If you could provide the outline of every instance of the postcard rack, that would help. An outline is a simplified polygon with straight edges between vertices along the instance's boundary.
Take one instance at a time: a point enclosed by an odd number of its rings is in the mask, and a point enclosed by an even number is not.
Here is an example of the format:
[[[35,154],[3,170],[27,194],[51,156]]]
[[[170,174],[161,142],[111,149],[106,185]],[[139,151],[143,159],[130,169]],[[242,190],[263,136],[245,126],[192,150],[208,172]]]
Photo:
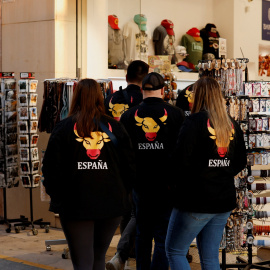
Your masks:
[[[7,219],[7,202],[6,189],[9,188],[18,187],[19,183],[18,149],[17,140],[17,99],[16,82],[13,72],[1,72],[0,75],[1,90],[0,95],[0,187],[3,192],[3,204],[4,216],[2,220],[0,220],[0,224],[4,224],[8,226],[7,227],[6,232],[11,232],[11,224],[15,222],[24,222],[28,220],[28,219],[21,215],[19,218],[11,219]]]
[[[37,90],[38,81],[34,78],[34,73],[30,73],[20,73],[20,79],[18,83],[18,124],[19,144],[20,166],[20,175],[22,186],[29,189],[30,205],[30,221],[21,222],[21,223],[14,224],[16,232],[19,232],[21,228],[23,229],[27,226],[32,226],[32,231],[35,236],[38,232],[33,225],[40,225],[41,228],[45,228],[45,232],[49,232],[50,222],[44,222],[43,219],[34,220],[33,215],[33,198],[32,190],[39,186],[41,178],[40,171],[39,151],[37,146],[39,135],[37,134],[38,130],[37,100],[38,95]]]

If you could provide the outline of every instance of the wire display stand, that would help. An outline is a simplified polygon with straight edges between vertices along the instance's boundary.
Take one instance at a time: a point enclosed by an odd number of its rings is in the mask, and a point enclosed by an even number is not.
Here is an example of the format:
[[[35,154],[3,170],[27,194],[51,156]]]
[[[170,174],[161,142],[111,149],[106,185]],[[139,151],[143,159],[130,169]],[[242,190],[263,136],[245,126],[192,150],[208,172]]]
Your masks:
[[[269,146],[267,140],[263,140],[264,133],[267,135],[270,130],[268,115],[270,115],[270,107],[267,113],[266,100],[270,100],[270,85],[266,85],[264,81],[261,86],[257,82],[250,88],[247,81],[240,92],[243,96],[232,96],[229,102],[229,113],[233,117],[238,121],[243,131],[246,144],[248,165],[245,173],[242,172],[238,177],[236,183],[238,198],[238,206],[235,214],[237,218],[232,218],[235,227],[238,226],[236,230],[240,236],[238,240],[240,244],[238,247],[240,251],[246,249],[247,255],[247,259],[237,255],[235,264],[226,264],[226,249],[222,249],[222,260],[221,269],[233,268],[244,269],[270,269],[270,260],[258,262],[253,262],[252,252],[253,246],[270,246],[270,240],[254,240],[255,233],[253,221],[256,216],[255,208],[259,205],[269,203],[268,197],[258,197],[254,198],[253,191],[259,193],[263,190],[268,190],[270,187],[262,183],[254,184],[255,179],[254,175],[264,178],[268,174],[261,171],[260,175],[256,175],[251,167],[255,165],[268,165],[268,152]],[[231,241],[235,241],[236,233],[233,238],[227,237]],[[234,112],[230,108],[234,106]],[[245,110],[245,116],[241,115]],[[237,222],[243,223],[240,226]],[[246,234],[246,239],[243,238]],[[226,248],[229,248],[227,243]],[[237,112],[237,114],[232,114]]]
[[[34,220],[33,213],[33,188],[38,187],[40,182],[41,177],[39,173],[40,168],[40,164],[37,145],[39,135],[37,133],[38,129],[37,110],[37,95],[36,91],[38,82],[35,78],[33,73],[21,73],[17,91],[16,89],[16,82],[14,78],[14,73],[10,73],[0,74],[1,80],[1,107],[0,114],[1,140],[0,144],[1,148],[0,157],[0,186],[3,190],[4,219],[0,221],[0,224],[5,224],[9,227],[6,230],[7,234],[11,232],[11,223],[14,223],[15,232],[18,233],[31,225],[33,235],[37,235],[38,231],[34,225],[38,225],[42,228],[45,228],[45,233],[49,232],[50,222],[44,222],[43,219]],[[24,216],[17,219],[7,219],[7,203],[6,188],[8,188],[19,185],[19,179],[21,179],[22,186],[29,189],[30,211],[30,220]],[[18,140],[20,148],[18,152]],[[20,162],[20,166],[18,166],[18,159]],[[20,169],[20,178],[19,175],[19,167]]]
[[[7,225],[6,232],[9,233],[11,232],[12,224],[13,223],[18,223],[23,224],[28,222],[28,218],[24,217],[26,216],[21,215],[20,218],[12,219],[8,219],[7,216],[6,196],[6,188],[3,188],[3,204],[4,216],[2,220],[0,220],[0,224],[3,225]],[[16,232],[17,230],[17,229],[15,225],[14,226]]]
[[[12,223],[19,222],[24,222],[28,220],[26,217],[21,215],[19,218],[11,219],[7,219],[7,198],[6,189],[11,188],[18,187],[19,183],[18,151],[17,140],[17,99],[16,82],[13,72],[1,72],[0,75],[0,142],[0,188],[2,188],[3,194],[3,204],[4,216],[0,223],[7,226],[6,232],[11,232]]]
[[[33,188],[38,187],[41,179],[39,172],[40,170],[40,164],[37,144],[39,136],[37,133],[38,128],[37,111],[37,88],[38,82],[35,78],[34,73],[22,72],[20,75],[20,79],[18,85],[18,125],[20,153],[20,157],[21,181],[24,188],[29,189],[30,211],[30,219],[31,220],[14,224],[18,232],[26,227],[31,226],[33,235],[37,235],[38,231],[34,225],[38,225],[42,228],[45,228],[45,233],[49,232],[50,222],[44,222],[43,219],[34,220],[33,213]]]

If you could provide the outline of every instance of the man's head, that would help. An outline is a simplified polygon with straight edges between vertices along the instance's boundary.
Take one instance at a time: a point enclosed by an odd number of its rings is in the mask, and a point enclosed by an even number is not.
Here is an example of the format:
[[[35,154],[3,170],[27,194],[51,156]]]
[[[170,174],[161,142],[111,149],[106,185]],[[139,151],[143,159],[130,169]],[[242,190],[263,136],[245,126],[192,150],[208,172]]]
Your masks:
[[[149,71],[149,65],[144,62],[140,60],[135,60],[131,62],[128,67],[127,70],[126,80],[128,84],[135,84],[141,86],[142,82],[142,81]]]
[[[145,76],[142,82],[142,86],[143,94],[144,98],[152,96],[153,97],[163,97],[164,91],[163,86],[164,88],[164,80],[162,76],[158,73],[154,72],[151,72]]]

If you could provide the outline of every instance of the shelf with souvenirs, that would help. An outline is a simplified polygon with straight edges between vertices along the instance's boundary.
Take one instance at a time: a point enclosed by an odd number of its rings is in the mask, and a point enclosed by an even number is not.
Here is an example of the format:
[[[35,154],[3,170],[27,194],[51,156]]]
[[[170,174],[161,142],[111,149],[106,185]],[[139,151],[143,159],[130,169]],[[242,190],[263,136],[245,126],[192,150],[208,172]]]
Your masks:
[[[263,82],[253,82],[245,81],[240,88],[229,89],[225,87],[224,92],[227,99],[227,104],[228,112],[232,118],[238,122],[243,132],[246,144],[248,165],[246,169],[239,173],[235,178],[235,183],[237,194],[237,207],[232,213],[228,220],[226,228],[226,244],[223,252],[232,252],[235,254],[242,254],[247,253],[248,261],[241,257],[237,256],[237,262],[247,266],[254,267],[257,265],[252,262],[252,254],[257,247],[270,246],[269,231],[269,226],[264,226],[260,223],[267,221],[270,216],[268,211],[262,211],[262,207],[270,203],[270,197],[265,197],[264,193],[270,190],[270,186],[267,182],[268,173],[267,169],[270,169],[270,143],[269,145],[270,136],[269,121],[270,117],[267,105],[270,101],[270,84]],[[223,263],[224,269],[237,265],[226,265],[226,257],[223,253]],[[261,269],[268,269],[265,265],[269,264],[269,261],[265,261],[260,264]]]

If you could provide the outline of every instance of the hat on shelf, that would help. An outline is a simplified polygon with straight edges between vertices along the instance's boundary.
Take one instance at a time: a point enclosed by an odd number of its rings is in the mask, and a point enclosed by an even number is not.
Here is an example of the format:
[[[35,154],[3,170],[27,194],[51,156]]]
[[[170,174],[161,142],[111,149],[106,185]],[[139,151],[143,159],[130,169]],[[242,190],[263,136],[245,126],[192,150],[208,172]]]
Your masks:
[[[146,31],[147,29],[146,25],[147,21],[147,19],[145,15],[141,14],[138,14],[134,16],[134,21],[139,27],[141,31]]]
[[[108,17],[108,21],[112,29],[118,30],[120,29],[118,25],[119,20],[118,19],[116,15],[109,15]]]
[[[174,25],[172,21],[165,19],[166,20],[162,20],[161,24],[166,30],[168,35],[175,35],[173,29]]]
[[[150,72],[152,73],[147,74],[144,78],[142,82],[142,89],[145,90],[158,90],[163,88],[164,86],[164,80],[162,76],[158,73],[154,72]]]
[[[189,68],[189,64],[185,61],[182,61],[176,64],[179,70],[181,71],[188,72],[192,71],[193,70]]]
[[[183,46],[178,45],[178,46],[175,47],[175,54],[180,54],[186,56],[188,55],[185,47]]]
[[[200,36],[200,32],[199,29],[195,28],[192,28],[190,29],[185,33],[191,36],[196,40],[194,41],[198,41],[198,42],[202,40]]]
[[[180,71],[186,72],[190,72],[193,70],[191,69],[190,69],[184,65],[178,65],[177,63],[177,66]]]
[[[216,25],[211,23],[207,23],[209,24],[206,24],[205,29],[208,33],[208,34],[210,37],[219,38],[219,34],[217,30]]]

